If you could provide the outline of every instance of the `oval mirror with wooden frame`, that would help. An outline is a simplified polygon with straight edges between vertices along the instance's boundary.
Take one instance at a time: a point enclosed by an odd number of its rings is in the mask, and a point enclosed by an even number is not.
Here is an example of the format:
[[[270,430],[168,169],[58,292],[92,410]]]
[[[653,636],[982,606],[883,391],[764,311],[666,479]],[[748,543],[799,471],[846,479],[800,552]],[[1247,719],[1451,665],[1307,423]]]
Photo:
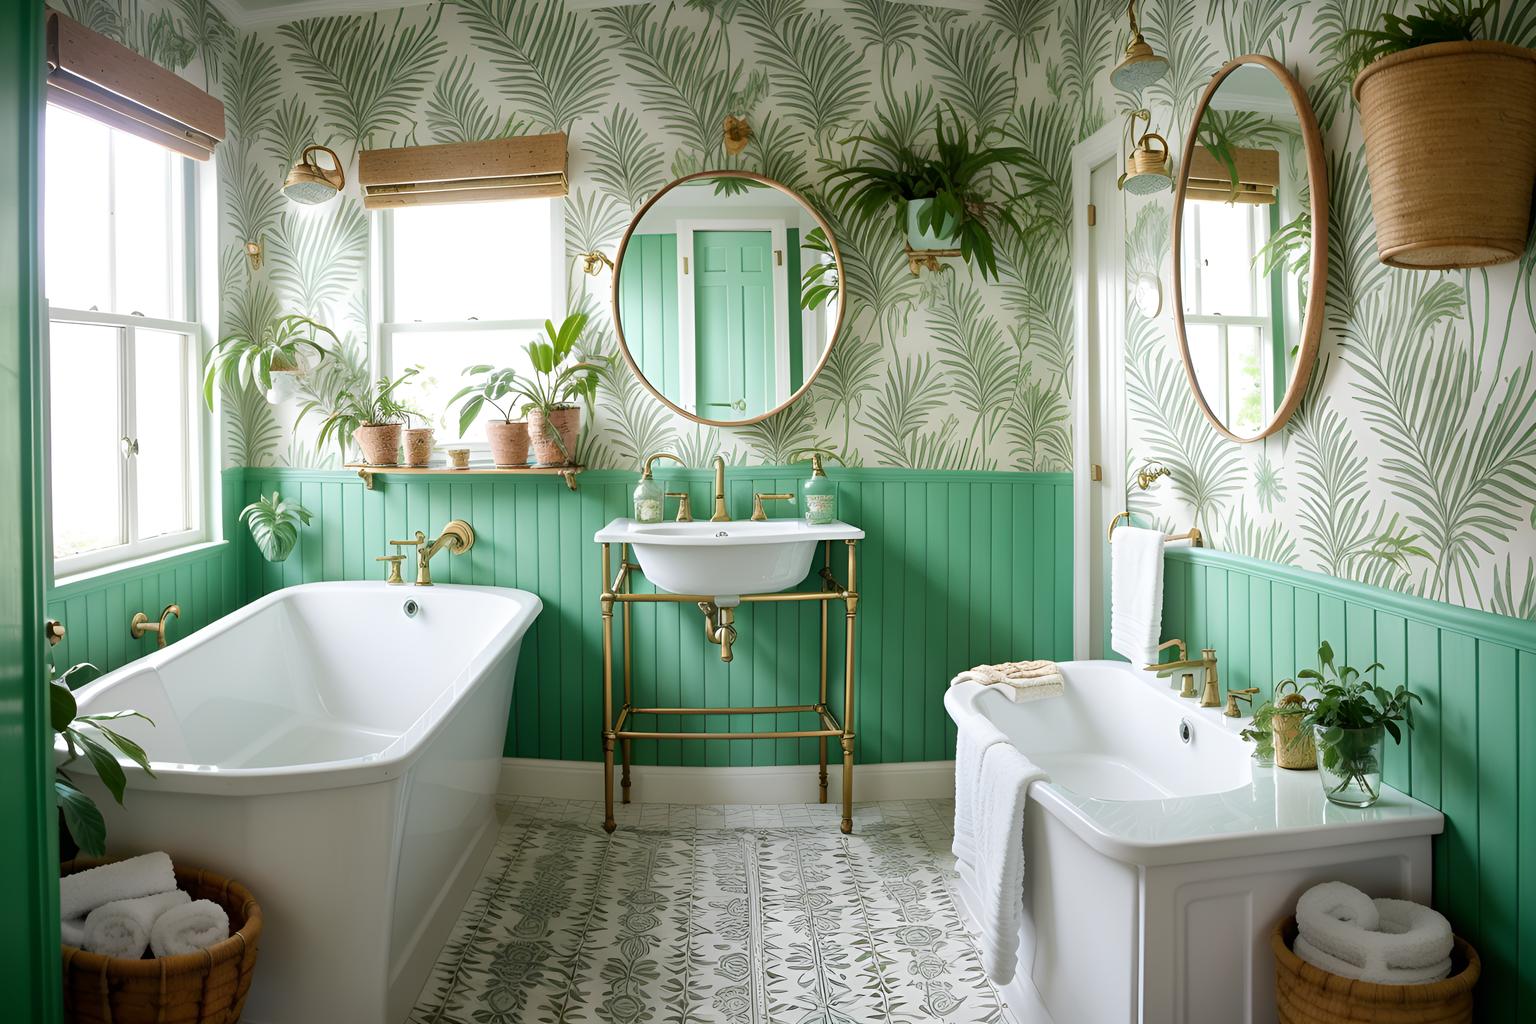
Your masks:
[[[845,305],[842,260],[829,224],[799,194],[775,180],[745,171],[715,170],[685,176],[665,186],[637,212],[614,259],[612,305],[620,352],[639,382],[668,407],[693,421],[716,426],[744,426],[778,413],[806,393],[826,362],[841,325]]]
[[[1198,405],[1220,433],[1236,442],[1253,442],[1277,432],[1296,410],[1315,365],[1323,322],[1327,266],[1327,181],[1321,134],[1304,89],[1282,64],[1265,55],[1249,54],[1230,61],[1216,73],[1202,95],[1183,148],[1174,203],[1172,248],[1174,319],[1185,369]]]

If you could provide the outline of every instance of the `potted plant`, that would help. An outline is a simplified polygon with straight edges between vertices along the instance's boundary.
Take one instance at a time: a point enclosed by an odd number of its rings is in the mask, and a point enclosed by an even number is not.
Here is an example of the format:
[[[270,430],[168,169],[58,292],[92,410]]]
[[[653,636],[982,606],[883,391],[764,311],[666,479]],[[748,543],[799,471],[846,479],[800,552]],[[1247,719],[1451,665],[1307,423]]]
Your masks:
[[[367,464],[379,466],[397,466],[402,426],[416,412],[395,396],[395,391],[421,371],[412,366],[394,379],[383,377],[357,391],[343,391],[337,397],[336,407],[321,424],[317,437],[317,446],[322,447],[334,437],[345,456],[345,448],[349,438],[356,441]],[[319,403],[311,401],[300,410],[299,420]]]
[[[1525,250],[1533,185],[1536,181],[1536,50],[1486,40],[1487,18],[1498,9],[1493,2],[1474,7],[1460,0],[1435,0],[1410,15],[1384,14],[1380,30],[1352,30],[1351,67],[1361,68],[1352,88],[1360,108],[1379,258],[1388,265],[1412,269],[1446,269],[1482,266],[1518,260]]]
[[[114,799],[121,805],[126,784],[126,777],[113,748],[153,775],[145,752],[140,745],[109,727],[106,723],[132,718],[153,722],[141,713],[129,709],[99,714],[80,715],[71,688],[89,682],[101,673],[91,663],[80,663],[66,670],[60,677],[49,682],[51,724],[54,732],[64,738],[67,752],[65,759],[56,769],[55,796],[67,830],[79,850],[91,856],[104,856],[106,832],[104,820],[94,800],[76,786],[66,769],[83,755]]]
[[[255,339],[239,333],[229,335],[220,340],[210,352],[204,375],[203,389],[206,403],[212,409],[214,389],[220,382],[234,388],[244,384],[257,384],[266,394],[269,402],[275,404],[284,397],[277,385],[277,381],[291,382],[304,372],[304,349],[311,349],[319,359],[329,354],[332,350],[318,340],[317,334],[328,336],[333,347],[340,348],[340,341],[331,329],[305,316],[285,315],[272,320]]]
[[[406,412],[406,424],[402,434],[407,467],[425,467],[429,465],[434,444],[435,431],[431,426],[411,427],[411,412]]]
[[[1329,801],[1353,808],[1374,805],[1380,794],[1384,735],[1390,734],[1396,744],[1401,742],[1401,722],[1412,729],[1412,703],[1422,699],[1401,684],[1390,691],[1376,683],[1376,675],[1384,666],[1375,662],[1361,672],[1347,665],[1335,665],[1331,645],[1325,640],[1318,650],[1319,667],[1298,672],[1298,679],[1305,679],[1317,695],[1309,700],[1301,724],[1313,733],[1320,780]]]
[[[312,514],[300,503],[283,501],[275,490],[270,498],[263,495],[239,512],[239,520],[246,523],[253,539],[264,558],[270,562],[283,562],[296,546],[300,527],[310,525]]]
[[[1301,726],[1307,710],[1305,698],[1298,692],[1298,684],[1292,679],[1286,679],[1276,686],[1276,698],[1263,702],[1255,709],[1250,726],[1240,732],[1241,737],[1255,742],[1254,756],[1263,764],[1273,763],[1290,770],[1311,770],[1316,767],[1315,750],[1311,731]]]
[[[460,408],[459,437],[463,436],[488,404],[500,414],[500,418],[489,419],[485,424],[485,431],[494,464],[498,467],[522,467],[528,464],[529,430],[527,421],[514,421],[513,415],[516,408],[511,400],[524,394],[520,379],[512,369],[499,369],[486,364],[478,364],[464,369],[463,376],[484,378],[477,383],[466,386],[454,395],[450,404],[464,403]]]
[[[834,170],[830,178],[838,183],[829,194],[837,201],[846,197],[853,209],[866,216],[877,216],[893,204],[904,209],[908,246],[915,250],[956,249],[986,277],[997,277],[993,232],[1002,226],[1024,233],[1012,208],[1030,193],[1015,186],[1004,169],[1024,162],[1028,153],[1021,147],[989,145],[992,130],[980,130],[974,138],[951,110],[952,128],[947,128],[942,109],[936,114],[935,141],[931,146],[913,145],[888,115],[881,114],[881,127],[846,141],[863,143],[869,151],[865,161]]]

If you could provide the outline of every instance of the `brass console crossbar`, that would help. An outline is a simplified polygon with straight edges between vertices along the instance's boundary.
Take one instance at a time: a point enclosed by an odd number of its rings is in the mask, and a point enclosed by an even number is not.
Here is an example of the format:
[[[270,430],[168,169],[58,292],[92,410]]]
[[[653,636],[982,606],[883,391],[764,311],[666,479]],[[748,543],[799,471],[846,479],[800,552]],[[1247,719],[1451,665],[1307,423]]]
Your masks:
[[[837,738],[843,755],[841,831],[852,832],[853,734],[855,621],[858,607],[856,541],[847,541],[847,586],[836,579],[831,570],[832,542],[825,542],[820,591],[742,595],[742,603],[820,601],[820,697],[816,704],[712,708],[636,707],[633,701],[633,672],[630,636],[630,605],[640,603],[713,604],[714,595],[627,592],[626,588],[641,569],[628,560],[627,545],[620,544],[618,573],[612,574],[611,544],[601,544],[603,677],[605,830],[612,832],[617,827],[613,814],[614,747],[620,753],[622,802],[629,803],[631,740],[716,740],[790,738],[816,738],[819,746],[819,799],[826,803],[828,782],[828,739]],[[635,715],[755,715],[760,714],[811,714],[819,718],[820,728],[729,732],[644,731],[629,727]],[[846,609],[846,639],[844,655],[844,718],[841,722],[828,706],[829,603],[843,601]],[[615,604],[622,606],[623,699],[615,714],[613,687],[614,665],[613,614]]]

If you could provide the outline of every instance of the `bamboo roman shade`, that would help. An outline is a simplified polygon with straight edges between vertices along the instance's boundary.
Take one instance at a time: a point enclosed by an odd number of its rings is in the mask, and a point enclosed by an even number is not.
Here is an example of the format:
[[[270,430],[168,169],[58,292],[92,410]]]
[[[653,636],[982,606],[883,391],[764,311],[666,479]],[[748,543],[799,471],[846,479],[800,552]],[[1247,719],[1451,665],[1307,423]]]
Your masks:
[[[206,161],[226,134],[224,104],[186,80],[57,11],[47,11],[48,101],[194,158]]]
[[[358,177],[364,191],[364,206],[371,209],[526,198],[561,197],[567,194],[567,137],[563,132],[483,141],[363,151],[359,154]]]
[[[1186,195],[1190,199],[1265,205],[1275,203],[1280,179],[1279,153],[1275,150],[1232,147],[1231,152],[1238,179],[1235,195],[1230,168],[1203,145],[1195,146],[1190,160]]]

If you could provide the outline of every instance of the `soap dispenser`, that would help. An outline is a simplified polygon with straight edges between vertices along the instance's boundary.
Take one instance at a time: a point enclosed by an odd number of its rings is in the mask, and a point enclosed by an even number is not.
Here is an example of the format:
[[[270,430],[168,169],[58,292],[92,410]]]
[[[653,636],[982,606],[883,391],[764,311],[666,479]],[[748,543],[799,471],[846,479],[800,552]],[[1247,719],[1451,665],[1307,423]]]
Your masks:
[[[809,455],[813,474],[802,485],[803,508],[805,521],[811,525],[824,525],[834,522],[837,517],[837,485],[826,475],[822,460],[824,456],[832,458],[841,464],[842,460],[832,450],[816,448],[795,453],[795,455]]]
[[[641,477],[633,493],[633,516],[636,521],[643,524],[660,523],[664,516],[665,493],[652,477],[652,465],[657,459],[669,458],[683,466],[683,462],[678,456],[663,452],[651,455],[644,461]]]

